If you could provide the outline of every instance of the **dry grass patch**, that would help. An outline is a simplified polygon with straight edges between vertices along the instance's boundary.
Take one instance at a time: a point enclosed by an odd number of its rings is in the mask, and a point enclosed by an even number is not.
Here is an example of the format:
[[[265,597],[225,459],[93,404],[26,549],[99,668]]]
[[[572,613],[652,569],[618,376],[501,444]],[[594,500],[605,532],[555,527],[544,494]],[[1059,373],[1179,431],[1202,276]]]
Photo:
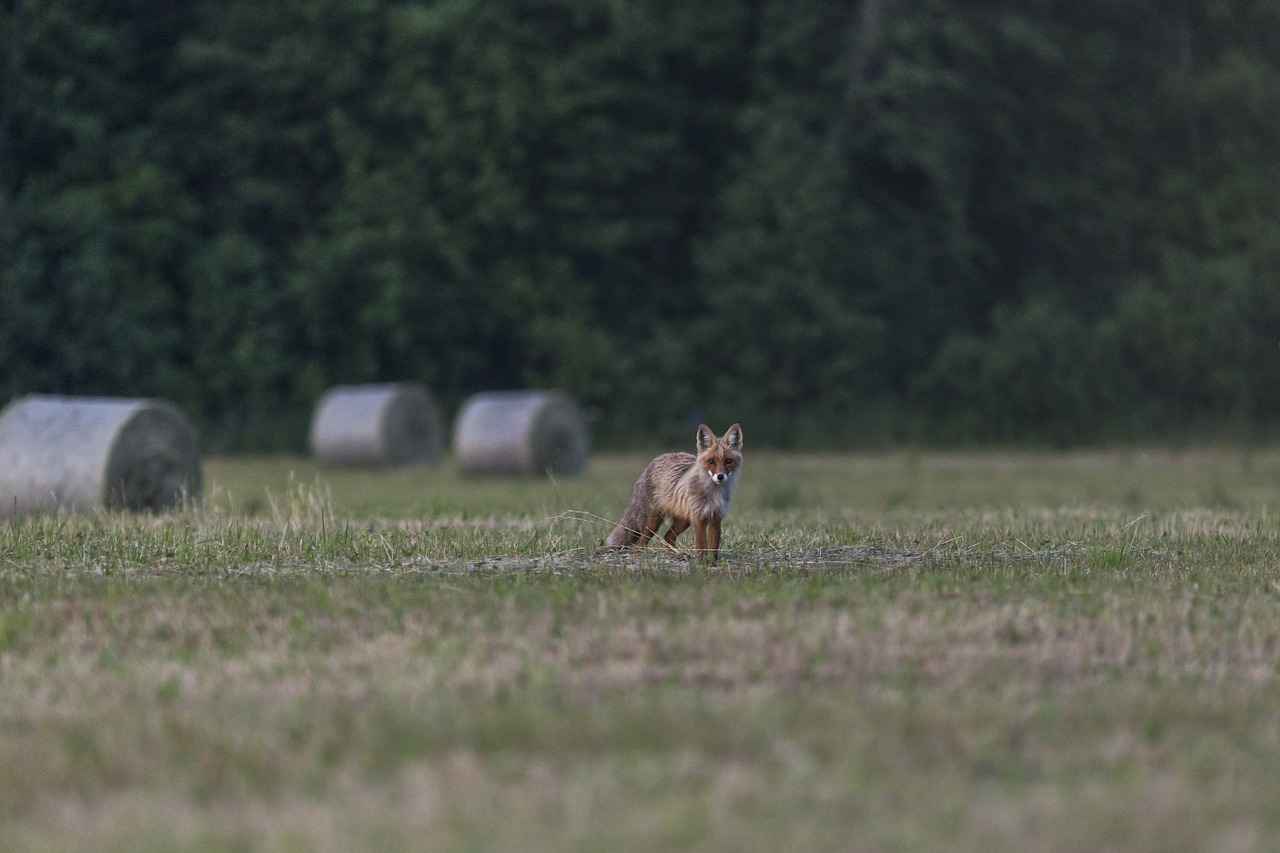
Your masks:
[[[620,507],[636,460],[608,457],[577,482],[463,482],[450,474],[290,471],[298,462],[214,463],[210,507],[170,517],[49,518],[0,525],[0,818],[7,847],[20,850],[569,849],[829,849],[1078,850],[1263,849],[1279,828],[1271,805],[1279,794],[1280,527],[1266,505],[1277,458],[1220,454],[983,455],[753,458],[719,566],[700,566],[661,552],[595,556],[600,530],[585,516]],[[1234,506],[1199,500],[1215,488],[1240,498]]]

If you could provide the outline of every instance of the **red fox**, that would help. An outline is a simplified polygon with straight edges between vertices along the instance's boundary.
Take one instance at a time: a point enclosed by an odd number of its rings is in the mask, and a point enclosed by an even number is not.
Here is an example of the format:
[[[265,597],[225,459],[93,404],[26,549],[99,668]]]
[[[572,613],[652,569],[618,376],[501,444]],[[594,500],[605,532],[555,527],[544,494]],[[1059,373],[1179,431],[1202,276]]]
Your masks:
[[[697,455],[680,452],[662,454],[650,462],[635,483],[630,504],[606,541],[606,546],[615,548],[631,546],[644,547],[666,520],[672,521],[663,538],[671,546],[690,525],[694,527],[696,549],[699,555],[708,554],[713,561],[717,559],[721,541],[721,522],[730,509],[732,492],[743,463],[743,432],[740,424],[733,424],[719,440],[710,428],[704,424],[698,427],[696,442]]]

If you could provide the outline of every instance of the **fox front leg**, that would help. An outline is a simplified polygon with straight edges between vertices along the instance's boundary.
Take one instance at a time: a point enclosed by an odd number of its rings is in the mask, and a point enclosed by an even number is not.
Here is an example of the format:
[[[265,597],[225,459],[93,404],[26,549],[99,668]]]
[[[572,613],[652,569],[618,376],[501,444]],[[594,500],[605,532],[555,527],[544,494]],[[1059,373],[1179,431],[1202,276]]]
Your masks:
[[[708,547],[710,551],[710,557],[712,562],[717,562],[718,558],[721,541],[721,518],[716,518],[708,523]]]
[[[708,526],[707,522],[701,519],[697,519],[693,522],[695,537],[695,558],[700,559],[706,555],[708,544]]]

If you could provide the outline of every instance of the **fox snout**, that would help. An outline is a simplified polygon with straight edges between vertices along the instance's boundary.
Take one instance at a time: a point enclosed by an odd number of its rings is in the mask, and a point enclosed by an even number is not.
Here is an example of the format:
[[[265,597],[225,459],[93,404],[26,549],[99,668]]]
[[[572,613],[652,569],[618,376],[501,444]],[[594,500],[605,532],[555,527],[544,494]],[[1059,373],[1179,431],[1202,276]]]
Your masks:
[[[723,472],[709,472],[713,480],[718,483],[722,483],[725,482],[727,478],[727,474]]]

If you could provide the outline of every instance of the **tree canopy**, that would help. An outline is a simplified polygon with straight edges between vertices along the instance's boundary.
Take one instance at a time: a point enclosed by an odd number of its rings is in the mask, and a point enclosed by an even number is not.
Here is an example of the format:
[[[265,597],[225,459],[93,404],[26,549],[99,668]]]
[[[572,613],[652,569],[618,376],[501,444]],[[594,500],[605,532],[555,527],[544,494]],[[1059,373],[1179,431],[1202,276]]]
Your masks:
[[[331,383],[407,379],[428,382],[448,403],[488,387],[562,386],[588,404],[606,441],[682,435],[691,419],[746,422],[760,444],[839,443],[868,439],[1090,441],[1228,424],[1263,428],[1280,410],[1280,5],[1262,0],[1170,4],[1153,0],[974,0],[618,2],[614,0],[384,0],[6,2],[0,10],[0,398],[31,391],[165,396],[192,412],[215,448],[300,447],[312,403]]]

